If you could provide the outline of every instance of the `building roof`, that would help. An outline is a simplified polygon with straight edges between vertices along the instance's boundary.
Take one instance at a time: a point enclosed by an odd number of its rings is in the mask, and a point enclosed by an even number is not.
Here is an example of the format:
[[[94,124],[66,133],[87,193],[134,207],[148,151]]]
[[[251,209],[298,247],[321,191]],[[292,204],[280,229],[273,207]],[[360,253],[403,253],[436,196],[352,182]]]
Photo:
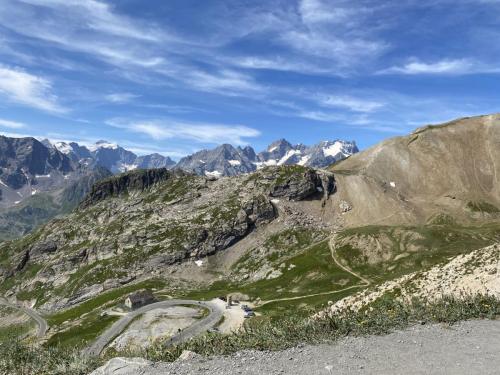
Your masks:
[[[154,297],[151,291],[147,290],[142,290],[131,294],[127,297],[132,303],[139,302],[147,300],[152,300],[155,298]]]

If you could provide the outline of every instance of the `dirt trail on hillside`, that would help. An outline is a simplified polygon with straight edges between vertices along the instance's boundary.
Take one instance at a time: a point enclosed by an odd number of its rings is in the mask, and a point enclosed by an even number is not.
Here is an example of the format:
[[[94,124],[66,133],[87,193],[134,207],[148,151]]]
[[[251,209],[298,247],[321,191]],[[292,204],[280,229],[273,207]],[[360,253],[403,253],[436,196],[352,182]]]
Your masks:
[[[469,321],[452,327],[439,325],[416,326],[409,329],[382,336],[347,338],[333,345],[306,346],[279,352],[242,352],[231,356],[206,359],[201,357],[169,364],[163,363],[152,364],[140,359],[114,359],[102,368],[95,371],[92,375],[130,375],[134,374],[153,375],[175,374],[179,375],[196,374],[216,375],[235,374],[253,375],[270,374],[313,375],[350,374],[403,374],[414,375],[427,374],[482,375],[497,374],[500,367],[500,321]]]
[[[347,266],[344,265],[336,258],[335,253],[335,242],[336,238],[335,233],[329,240],[329,245],[331,253],[332,258],[336,265],[345,271],[349,273],[359,279],[366,285],[363,286],[367,286],[371,285],[371,280],[368,279],[359,274],[356,273],[351,269]]]
[[[257,305],[260,307],[275,302],[290,301],[308,298],[318,296],[337,294],[348,290],[367,287],[371,285],[371,280],[370,280],[355,272],[347,266],[342,264],[335,256],[335,249],[334,245],[335,241],[335,235],[331,235],[333,236],[328,240],[328,244],[330,249],[332,259],[337,266],[346,272],[361,280],[362,284],[353,285],[342,289],[338,289],[330,291],[298,296],[282,298],[270,300],[263,301]],[[304,251],[309,249],[323,242],[324,241],[322,241],[315,243],[305,249]]]

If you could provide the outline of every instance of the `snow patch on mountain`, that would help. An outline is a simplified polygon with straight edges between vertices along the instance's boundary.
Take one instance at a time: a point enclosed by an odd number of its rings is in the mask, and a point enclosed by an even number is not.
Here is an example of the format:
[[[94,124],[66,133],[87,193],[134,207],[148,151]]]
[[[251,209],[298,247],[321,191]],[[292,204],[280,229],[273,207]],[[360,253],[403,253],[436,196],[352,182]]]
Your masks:
[[[325,156],[336,156],[341,153],[343,154],[343,150],[344,144],[341,142],[339,140],[328,146],[323,148],[323,152]]]
[[[58,150],[64,154],[69,154],[74,151],[73,150],[73,149],[68,143],[64,142],[57,142],[52,145]]]

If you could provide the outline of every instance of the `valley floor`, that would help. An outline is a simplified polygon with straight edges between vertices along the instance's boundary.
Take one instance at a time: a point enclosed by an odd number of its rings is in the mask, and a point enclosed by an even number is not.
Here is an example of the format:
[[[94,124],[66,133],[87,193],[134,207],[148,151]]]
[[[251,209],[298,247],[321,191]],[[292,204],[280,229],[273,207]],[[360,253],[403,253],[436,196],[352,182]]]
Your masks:
[[[92,375],[130,375],[139,373],[144,375],[189,374],[245,374],[249,375],[274,374],[407,374],[497,374],[500,367],[500,320],[476,320],[461,323],[453,326],[432,324],[414,326],[406,330],[392,333],[384,336],[348,337],[332,345],[304,346],[278,352],[241,352],[231,356],[209,358],[197,357],[184,361],[179,360],[174,363],[149,363],[141,359],[131,359],[115,358],[103,367],[93,372]]]

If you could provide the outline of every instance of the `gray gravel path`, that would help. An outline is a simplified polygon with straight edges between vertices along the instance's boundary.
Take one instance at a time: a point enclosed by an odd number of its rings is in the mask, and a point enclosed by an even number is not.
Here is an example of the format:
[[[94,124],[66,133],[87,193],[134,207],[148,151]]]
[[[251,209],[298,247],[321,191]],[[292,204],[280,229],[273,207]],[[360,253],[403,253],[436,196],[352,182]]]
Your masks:
[[[227,357],[199,358],[167,364],[163,363],[152,364],[140,359],[114,359],[102,368],[95,371],[92,375],[130,375],[134,374],[153,375],[180,375],[205,374],[209,375],[240,374],[250,375],[285,374],[327,375],[332,374],[452,374],[456,375],[485,374],[500,374],[500,321],[469,321],[450,327],[442,325],[431,325],[415,326],[407,330],[393,333],[389,335],[353,338],[346,338],[333,345],[305,346],[278,352],[243,352]]]

